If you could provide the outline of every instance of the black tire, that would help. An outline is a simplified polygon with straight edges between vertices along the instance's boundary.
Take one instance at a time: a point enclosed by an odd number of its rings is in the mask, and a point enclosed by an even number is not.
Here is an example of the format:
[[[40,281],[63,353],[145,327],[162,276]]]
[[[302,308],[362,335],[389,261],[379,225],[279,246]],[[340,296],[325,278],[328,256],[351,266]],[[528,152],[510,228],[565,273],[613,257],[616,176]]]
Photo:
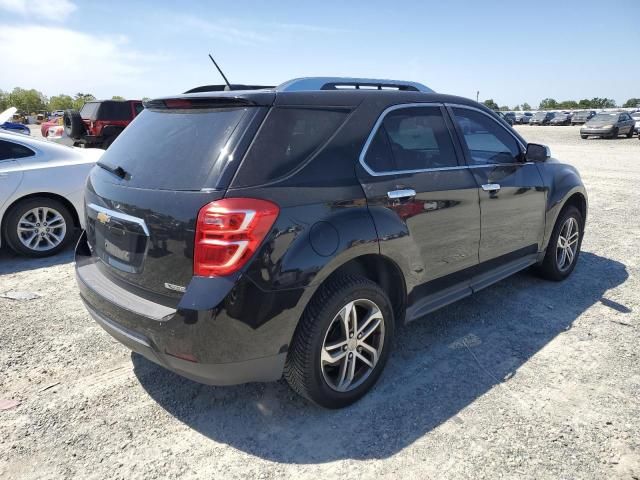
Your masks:
[[[111,136],[107,138],[106,138],[102,144],[100,148],[107,150],[116,138],[116,136]]]
[[[318,291],[307,307],[295,331],[285,366],[284,375],[291,388],[302,396],[323,407],[335,409],[345,407],[357,401],[369,391],[378,379],[387,361],[394,337],[395,323],[392,307],[388,297],[379,285],[363,277],[355,276],[342,276],[331,280]],[[340,392],[331,387],[325,378],[321,365],[321,353],[324,347],[325,338],[340,310],[350,302],[359,299],[372,302],[378,307],[383,317],[384,332],[378,361],[365,379],[351,390]],[[354,359],[359,356],[354,353]],[[364,367],[361,361],[360,368]]]
[[[619,135],[619,130],[618,128],[614,128],[610,136],[611,139],[617,139]]]
[[[77,110],[73,110],[69,109],[64,111],[63,118],[63,123],[66,135],[73,139],[78,139],[82,137],[86,130],[82,118],[80,114]]]
[[[74,230],[74,223],[72,215],[68,208],[60,202],[54,199],[43,197],[36,197],[21,201],[12,207],[6,215],[3,230],[3,235],[9,247],[18,254],[33,257],[45,257],[55,255],[66,247],[73,238]],[[60,233],[61,241],[57,245],[47,249],[39,250],[35,248],[30,248],[20,240],[18,232],[18,225],[21,218],[30,210],[42,207],[57,211],[64,221],[64,233]],[[45,249],[48,246],[43,238],[40,242]]]
[[[581,138],[583,139],[587,139],[588,137],[588,135],[585,135],[581,134]]]
[[[546,279],[556,281],[561,281],[567,278],[573,271],[577,263],[581,247],[584,231],[584,220],[579,210],[573,206],[567,206],[561,213],[558,218],[555,225],[542,263],[538,266],[537,271],[539,275]],[[565,269],[561,268],[558,264],[557,252],[558,238],[565,224],[570,218],[574,218],[577,222],[579,230],[579,235],[577,241],[577,247],[572,261]]]
[[[634,133],[634,129],[632,128],[630,128],[630,129],[626,136],[628,138],[632,138],[632,137]]]

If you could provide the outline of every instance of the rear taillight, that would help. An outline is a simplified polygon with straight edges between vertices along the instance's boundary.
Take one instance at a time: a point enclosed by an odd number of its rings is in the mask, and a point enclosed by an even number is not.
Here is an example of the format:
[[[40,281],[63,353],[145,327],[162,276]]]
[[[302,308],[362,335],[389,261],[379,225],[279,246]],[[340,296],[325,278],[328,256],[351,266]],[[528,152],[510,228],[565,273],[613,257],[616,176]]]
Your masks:
[[[272,227],[279,213],[279,207],[273,203],[263,200],[244,198],[229,198],[209,203],[200,209],[198,216],[195,236],[194,259],[194,276],[221,276],[228,275],[237,271],[250,259]]]

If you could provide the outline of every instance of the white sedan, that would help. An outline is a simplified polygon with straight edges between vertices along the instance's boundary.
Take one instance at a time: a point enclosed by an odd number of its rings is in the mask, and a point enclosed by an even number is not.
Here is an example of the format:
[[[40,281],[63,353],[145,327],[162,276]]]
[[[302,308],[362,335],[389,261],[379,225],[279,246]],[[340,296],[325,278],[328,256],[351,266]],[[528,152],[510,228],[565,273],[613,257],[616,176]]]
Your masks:
[[[83,228],[84,210],[83,190],[88,173],[103,153],[101,149],[89,149],[73,148],[40,139],[0,131],[0,245],[4,242],[17,253],[37,257],[53,255],[65,247],[73,237],[74,228]]]

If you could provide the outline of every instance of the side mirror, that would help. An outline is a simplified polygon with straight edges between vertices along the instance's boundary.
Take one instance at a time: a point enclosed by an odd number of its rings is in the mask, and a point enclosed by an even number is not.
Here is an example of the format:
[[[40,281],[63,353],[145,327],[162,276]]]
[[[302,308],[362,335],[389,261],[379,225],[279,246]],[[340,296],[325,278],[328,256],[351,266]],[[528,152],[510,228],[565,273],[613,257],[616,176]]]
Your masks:
[[[527,144],[527,148],[525,156],[527,161],[536,162],[543,162],[547,160],[551,157],[551,153],[549,147],[545,145],[538,144],[532,143]]]

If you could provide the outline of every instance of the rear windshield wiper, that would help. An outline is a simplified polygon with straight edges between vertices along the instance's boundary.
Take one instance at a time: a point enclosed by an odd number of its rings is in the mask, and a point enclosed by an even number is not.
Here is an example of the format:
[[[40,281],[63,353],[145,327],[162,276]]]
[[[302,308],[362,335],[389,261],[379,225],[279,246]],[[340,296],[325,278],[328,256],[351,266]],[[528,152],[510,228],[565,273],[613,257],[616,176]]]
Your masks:
[[[102,168],[119,177],[120,178],[128,180],[130,177],[129,173],[127,172],[120,166],[113,167],[113,166],[106,164],[100,161],[99,160],[96,164],[96,165]]]

